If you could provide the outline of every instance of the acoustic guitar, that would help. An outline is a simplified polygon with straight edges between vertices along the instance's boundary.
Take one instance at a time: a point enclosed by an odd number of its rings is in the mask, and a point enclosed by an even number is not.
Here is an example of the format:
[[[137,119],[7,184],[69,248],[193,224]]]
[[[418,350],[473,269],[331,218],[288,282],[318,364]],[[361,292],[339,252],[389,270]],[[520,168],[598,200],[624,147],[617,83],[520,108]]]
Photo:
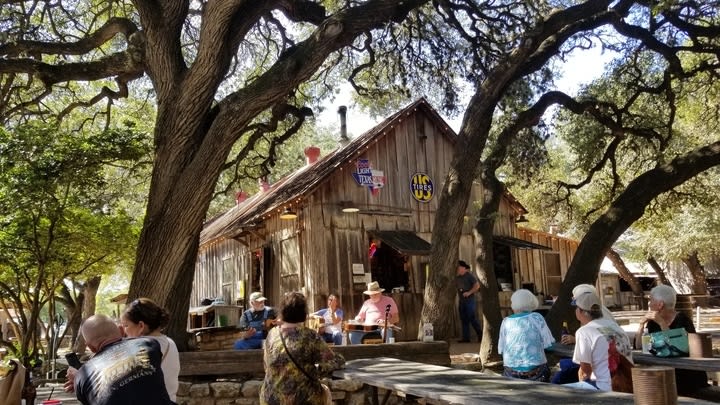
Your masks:
[[[358,323],[346,322],[345,325],[345,330],[349,332],[350,331],[362,331],[369,332],[377,330],[381,327],[380,326],[376,324],[364,324]]]

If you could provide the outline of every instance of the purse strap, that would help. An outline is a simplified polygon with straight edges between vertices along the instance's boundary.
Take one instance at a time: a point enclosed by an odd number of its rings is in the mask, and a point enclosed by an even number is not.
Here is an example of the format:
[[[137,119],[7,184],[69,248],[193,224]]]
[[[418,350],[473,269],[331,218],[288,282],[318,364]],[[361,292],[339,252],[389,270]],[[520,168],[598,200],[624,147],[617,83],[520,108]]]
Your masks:
[[[301,367],[292,355],[287,346],[283,335],[283,331],[280,329],[278,332],[281,338],[282,343],[284,347],[286,353],[292,362],[310,381],[319,383],[319,381],[311,376],[310,375],[303,367]]]

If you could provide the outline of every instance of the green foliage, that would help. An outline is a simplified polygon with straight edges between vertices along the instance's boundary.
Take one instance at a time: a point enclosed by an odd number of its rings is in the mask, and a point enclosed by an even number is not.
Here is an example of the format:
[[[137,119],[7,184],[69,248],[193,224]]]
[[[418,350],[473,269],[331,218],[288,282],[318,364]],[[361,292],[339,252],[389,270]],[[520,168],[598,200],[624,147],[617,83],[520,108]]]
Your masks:
[[[125,183],[122,177],[116,176],[117,171],[124,171],[131,178],[132,166],[127,165],[144,157],[148,152],[147,134],[126,129],[115,129],[90,134],[64,131],[55,126],[39,123],[29,123],[10,130],[0,130],[0,264],[0,297],[6,305],[38,315],[48,301],[52,300],[56,289],[69,278],[83,279],[110,271],[116,271],[118,267],[131,268],[140,224],[119,205],[117,197]],[[22,312],[21,327],[23,334],[33,334],[34,328],[29,328],[33,316]],[[33,351],[32,339],[22,339],[21,352],[26,353]]]

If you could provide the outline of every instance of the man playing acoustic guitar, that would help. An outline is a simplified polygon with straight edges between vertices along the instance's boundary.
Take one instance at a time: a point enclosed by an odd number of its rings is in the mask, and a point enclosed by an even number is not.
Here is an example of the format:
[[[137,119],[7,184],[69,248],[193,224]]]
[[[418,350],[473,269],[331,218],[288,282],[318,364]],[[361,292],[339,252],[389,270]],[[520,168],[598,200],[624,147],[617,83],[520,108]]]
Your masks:
[[[237,350],[260,349],[269,329],[275,325],[276,313],[274,309],[265,305],[266,298],[259,292],[252,292],[249,298],[249,303],[251,307],[243,313],[239,322],[239,326],[244,330],[243,338],[235,342],[234,347]]]

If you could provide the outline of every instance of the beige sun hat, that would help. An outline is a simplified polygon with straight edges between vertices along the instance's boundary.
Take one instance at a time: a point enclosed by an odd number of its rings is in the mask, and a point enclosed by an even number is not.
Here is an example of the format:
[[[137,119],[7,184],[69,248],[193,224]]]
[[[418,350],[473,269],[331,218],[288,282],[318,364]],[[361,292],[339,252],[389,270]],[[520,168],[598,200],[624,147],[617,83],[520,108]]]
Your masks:
[[[379,284],[376,280],[367,284],[367,290],[362,293],[369,295],[378,294],[386,290],[382,289],[384,288],[380,288]]]
[[[254,292],[250,294],[249,301],[254,302],[261,302],[266,300],[266,299],[261,292]]]

